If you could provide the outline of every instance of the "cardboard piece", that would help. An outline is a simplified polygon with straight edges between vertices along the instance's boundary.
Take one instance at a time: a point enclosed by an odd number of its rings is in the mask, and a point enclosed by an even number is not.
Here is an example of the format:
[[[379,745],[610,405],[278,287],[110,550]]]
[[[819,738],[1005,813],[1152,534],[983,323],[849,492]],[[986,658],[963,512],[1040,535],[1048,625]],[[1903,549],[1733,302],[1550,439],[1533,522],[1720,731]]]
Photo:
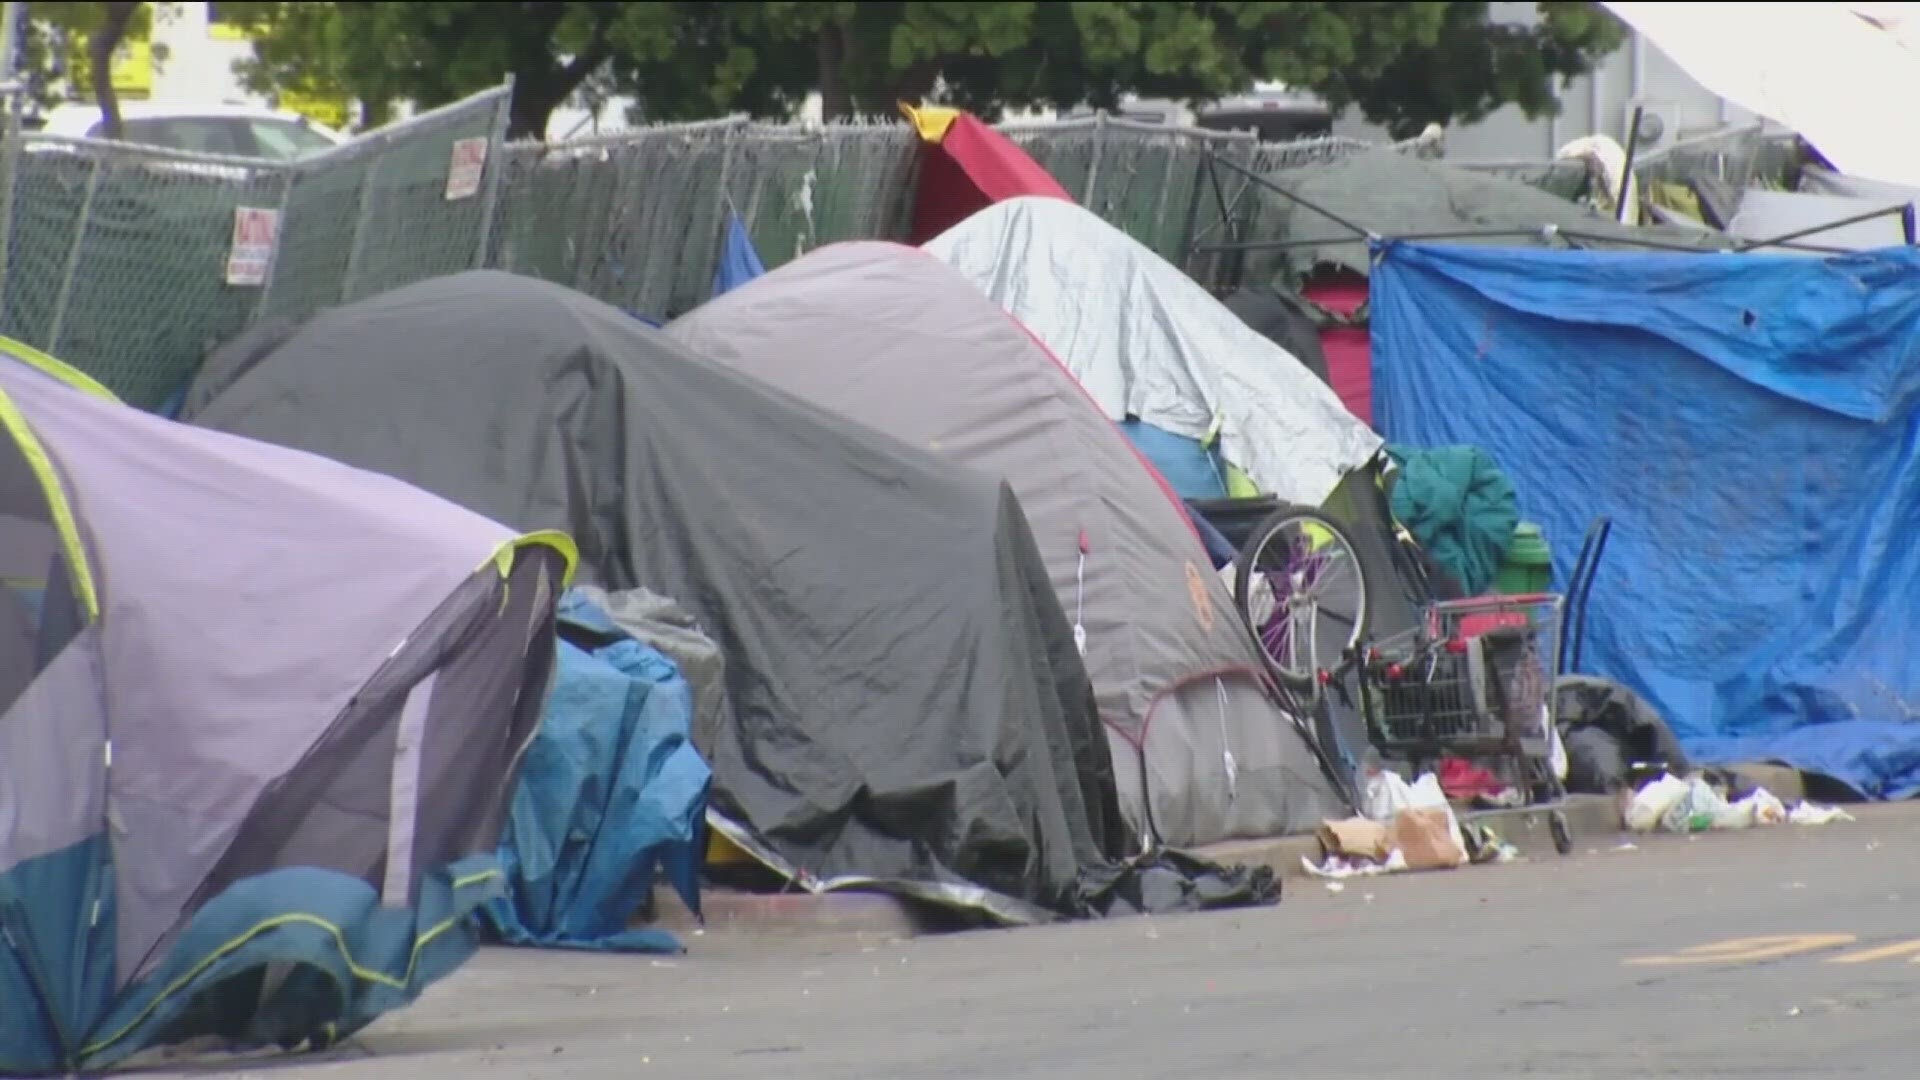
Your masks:
[[[1401,850],[1410,870],[1455,868],[1466,864],[1470,860],[1454,829],[1448,808],[1444,806],[1426,806],[1403,809],[1396,815],[1387,830],[1391,846]]]
[[[1323,821],[1317,832],[1325,854],[1383,862],[1389,857],[1392,849],[1388,828],[1382,824],[1363,817],[1355,817],[1338,821],[1331,820]]]

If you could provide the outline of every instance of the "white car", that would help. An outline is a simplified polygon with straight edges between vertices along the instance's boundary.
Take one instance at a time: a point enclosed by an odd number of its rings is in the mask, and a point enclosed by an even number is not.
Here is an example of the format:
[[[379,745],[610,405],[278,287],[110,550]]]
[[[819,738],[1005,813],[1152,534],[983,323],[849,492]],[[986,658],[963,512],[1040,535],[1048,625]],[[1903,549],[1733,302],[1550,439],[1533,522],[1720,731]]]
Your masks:
[[[346,136],[293,112],[244,105],[149,102],[122,102],[122,142],[207,154],[288,162],[327,150],[346,141]],[[92,104],[63,104],[51,110],[38,134],[87,139],[105,139],[101,110]]]

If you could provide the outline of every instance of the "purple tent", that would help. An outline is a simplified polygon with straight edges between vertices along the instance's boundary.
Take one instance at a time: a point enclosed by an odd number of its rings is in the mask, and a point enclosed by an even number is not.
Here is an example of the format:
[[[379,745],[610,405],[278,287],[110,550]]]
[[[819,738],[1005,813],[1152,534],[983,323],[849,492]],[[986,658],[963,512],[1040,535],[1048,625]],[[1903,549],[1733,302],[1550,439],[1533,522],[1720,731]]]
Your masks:
[[[492,859],[521,755],[534,733],[553,662],[554,603],[572,561],[572,542],[556,534],[527,537],[397,481],[298,452],[178,424],[119,404],[44,357],[0,361],[0,850],[0,999],[21,1023],[0,1023],[0,1074],[96,1071],[152,1045],[218,1034],[245,1044],[322,1042],[349,1034],[453,969],[476,945],[466,915],[500,891]]]

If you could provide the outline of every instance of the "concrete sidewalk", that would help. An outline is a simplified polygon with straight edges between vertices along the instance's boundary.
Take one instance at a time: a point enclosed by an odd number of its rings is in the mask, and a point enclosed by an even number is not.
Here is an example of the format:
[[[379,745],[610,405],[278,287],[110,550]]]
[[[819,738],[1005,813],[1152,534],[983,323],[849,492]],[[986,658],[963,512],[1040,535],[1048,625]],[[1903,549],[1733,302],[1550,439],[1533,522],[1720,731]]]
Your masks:
[[[881,894],[842,892],[816,895],[797,891],[775,895],[713,888],[701,894],[706,931],[799,934],[860,934],[886,938],[910,937],[947,927],[939,915],[909,901]],[[1308,878],[1301,861],[1321,862],[1325,854],[1317,837],[1308,835],[1224,842],[1199,848],[1194,854],[1224,865],[1266,865],[1283,880],[1283,891],[1292,881]],[[1555,857],[1547,812],[1536,808],[1475,812],[1470,820],[1486,825],[1530,859]],[[1611,839],[1622,830],[1618,805],[1612,799],[1596,796],[1573,796],[1564,804],[1577,851],[1594,845],[1595,838]],[[656,893],[659,927],[686,934],[702,927],[668,889]]]

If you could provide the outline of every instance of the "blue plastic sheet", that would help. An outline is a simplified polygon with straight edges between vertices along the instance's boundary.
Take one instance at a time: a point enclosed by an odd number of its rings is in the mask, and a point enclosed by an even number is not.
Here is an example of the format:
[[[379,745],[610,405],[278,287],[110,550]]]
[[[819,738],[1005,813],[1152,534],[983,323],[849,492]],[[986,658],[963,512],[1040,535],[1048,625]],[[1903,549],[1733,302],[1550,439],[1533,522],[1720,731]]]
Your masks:
[[[1479,444],[1513,479],[1524,515],[1545,527],[1562,589],[1592,516],[1610,514],[1616,524],[1591,597],[1585,667],[1638,690],[1663,713],[1693,758],[1706,764],[1769,759],[1839,779],[1870,797],[1898,798],[1920,793],[1920,542],[1920,252],[1903,248],[1823,259],[1751,254],[1657,254],[1513,250],[1390,243],[1378,249],[1371,284],[1375,416],[1389,439],[1416,445]]]
[[[527,755],[499,856],[508,881],[507,896],[485,909],[491,928],[508,944],[607,951],[678,952],[680,943],[666,931],[628,928],[629,919],[661,873],[697,913],[697,868],[711,773],[691,743],[692,696],[688,685],[668,657],[629,637],[589,652],[562,640],[557,675],[539,733]],[[572,592],[561,607],[563,622],[574,618],[596,629],[611,623]]]
[[[766,270],[752,241],[744,222],[737,213],[729,212],[724,243],[712,287],[712,295],[717,297],[765,274]]]
[[[1121,423],[1121,429],[1142,456],[1148,460],[1182,499],[1218,499],[1226,496],[1225,468],[1218,454],[1195,439],[1177,435],[1137,419],[1127,419]]]

